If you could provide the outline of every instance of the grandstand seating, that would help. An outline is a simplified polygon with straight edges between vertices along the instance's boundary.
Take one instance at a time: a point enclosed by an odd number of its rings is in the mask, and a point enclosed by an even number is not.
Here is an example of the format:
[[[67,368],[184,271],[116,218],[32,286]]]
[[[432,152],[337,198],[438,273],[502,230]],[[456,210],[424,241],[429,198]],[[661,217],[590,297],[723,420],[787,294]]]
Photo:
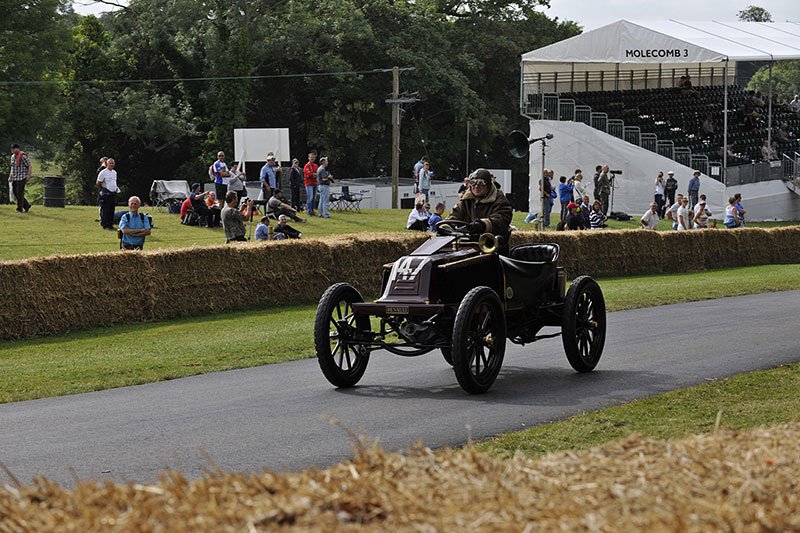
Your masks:
[[[710,161],[720,161],[723,142],[724,87],[720,86],[704,86],[686,90],[674,88],[603,91],[551,94],[528,94],[526,111],[546,119],[571,120],[580,121],[688,165],[702,168]],[[728,90],[729,125],[728,143],[733,144],[732,151],[743,155],[742,159],[729,159],[729,166],[761,160],[761,147],[766,134],[766,107],[759,110],[765,121],[755,127],[743,124],[746,113],[753,109],[751,95],[739,86],[731,86]],[[773,140],[777,141],[775,132],[778,124],[786,123],[790,132],[800,135],[800,117],[781,106],[773,105]],[[715,120],[715,134],[703,135],[702,124],[709,115]],[[799,148],[796,141],[778,144],[778,152],[792,153]]]

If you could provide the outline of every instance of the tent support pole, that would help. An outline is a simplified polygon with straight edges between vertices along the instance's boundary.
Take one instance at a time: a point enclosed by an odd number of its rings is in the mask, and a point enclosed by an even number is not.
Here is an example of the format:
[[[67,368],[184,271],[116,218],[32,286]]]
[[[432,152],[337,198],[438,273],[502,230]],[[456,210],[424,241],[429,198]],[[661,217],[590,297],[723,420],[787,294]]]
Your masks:
[[[726,59],[725,65],[723,68],[724,101],[723,142],[723,157],[722,182],[726,190],[727,187],[727,162],[728,140],[728,60]],[[723,198],[723,207],[727,205],[725,201],[725,192]]]
[[[772,143],[771,133],[772,127],[772,94],[773,86],[772,71],[773,61],[769,61],[769,74],[768,97],[768,123],[767,125],[768,129],[767,134],[768,144],[771,149]]]

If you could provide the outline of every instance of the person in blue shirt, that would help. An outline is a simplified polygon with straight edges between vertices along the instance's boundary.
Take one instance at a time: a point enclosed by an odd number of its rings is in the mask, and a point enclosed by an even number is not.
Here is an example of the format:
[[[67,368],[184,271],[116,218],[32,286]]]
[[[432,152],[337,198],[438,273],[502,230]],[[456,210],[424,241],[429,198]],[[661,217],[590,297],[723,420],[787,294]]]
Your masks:
[[[263,193],[263,199],[268,200],[272,194],[272,191],[278,187],[277,180],[277,172],[280,170],[276,170],[277,163],[274,154],[271,152],[267,154],[267,160],[265,164],[261,169],[260,174],[260,180]]]
[[[145,242],[145,237],[151,234],[151,226],[148,217],[138,212],[142,202],[138,196],[133,196],[128,200],[129,211],[122,216],[119,225],[119,229],[121,233],[121,249],[128,250],[142,250]]]
[[[274,234],[270,226],[270,219],[267,215],[261,218],[260,223],[256,227],[255,233],[255,237],[254,237],[256,241],[278,240],[282,240],[286,237],[282,234]]]
[[[440,202],[436,204],[435,208],[433,213],[428,220],[429,227],[430,231],[435,233],[437,231],[436,224],[443,219],[442,215],[443,215],[446,207],[445,204]]]
[[[698,202],[698,198],[700,187],[700,179],[701,173],[697,170],[693,170],[693,177],[689,181],[688,186],[689,206],[693,208]]]
[[[567,179],[565,176],[561,176],[559,182],[558,189],[558,193],[561,206],[560,220],[565,220],[569,212],[567,205],[573,201],[573,193],[574,187],[572,178],[567,183]]]
[[[228,181],[230,177],[230,173],[226,163],[225,162],[225,152],[219,151],[217,155],[217,160],[212,165],[210,169],[210,173],[215,185],[215,191],[218,198],[224,198],[227,192]]]

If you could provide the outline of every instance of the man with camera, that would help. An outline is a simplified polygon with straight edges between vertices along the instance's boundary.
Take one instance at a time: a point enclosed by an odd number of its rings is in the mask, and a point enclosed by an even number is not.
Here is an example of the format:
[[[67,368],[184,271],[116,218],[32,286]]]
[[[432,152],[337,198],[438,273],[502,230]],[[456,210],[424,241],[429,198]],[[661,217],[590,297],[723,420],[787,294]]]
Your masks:
[[[560,220],[564,221],[569,211],[568,204],[573,203],[573,193],[574,187],[573,182],[573,178],[569,178],[569,181],[565,176],[561,176],[559,181],[558,190],[559,201],[561,205]]]
[[[227,243],[234,241],[247,241],[246,233],[245,220],[252,220],[252,214],[254,202],[252,199],[248,200],[243,213],[239,211],[238,206],[239,200],[237,194],[231,191],[227,193],[225,198],[226,204],[222,211],[221,216],[222,223]]]
[[[609,165],[604,165],[598,178],[597,183],[597,192],[598,200],[601,202],[603,214],[607,216],[609,207],[609,195],[610,197],[612,183],[614,176],[609,177]]]

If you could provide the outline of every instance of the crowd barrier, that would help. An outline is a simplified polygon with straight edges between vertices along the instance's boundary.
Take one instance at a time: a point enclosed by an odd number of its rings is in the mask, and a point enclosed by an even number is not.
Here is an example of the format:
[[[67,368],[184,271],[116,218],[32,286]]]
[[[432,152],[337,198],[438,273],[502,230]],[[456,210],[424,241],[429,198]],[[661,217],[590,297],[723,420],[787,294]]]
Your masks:
[[[380,291],[381,266],[409,252],[424,241],[424,235],[391,233],[333,237],[322,240],[301,240],[138,252],[123,252],[42,258],[0,263],[0,286],[5,301],[0,310],[0,339],[18,339],[95,327],[212,314],[224,311],[314,303],[332,282],[349,281],[370,298]],[[546,233],[516,232],[510,245],[537,242],[555,242],[561,246],[560,264],[566,268],[569,277],[585,274],[600,277],[698,271],[716,268],[782,263],[800,263],[800,227],[673,232],[631,231],[597,231]]]

